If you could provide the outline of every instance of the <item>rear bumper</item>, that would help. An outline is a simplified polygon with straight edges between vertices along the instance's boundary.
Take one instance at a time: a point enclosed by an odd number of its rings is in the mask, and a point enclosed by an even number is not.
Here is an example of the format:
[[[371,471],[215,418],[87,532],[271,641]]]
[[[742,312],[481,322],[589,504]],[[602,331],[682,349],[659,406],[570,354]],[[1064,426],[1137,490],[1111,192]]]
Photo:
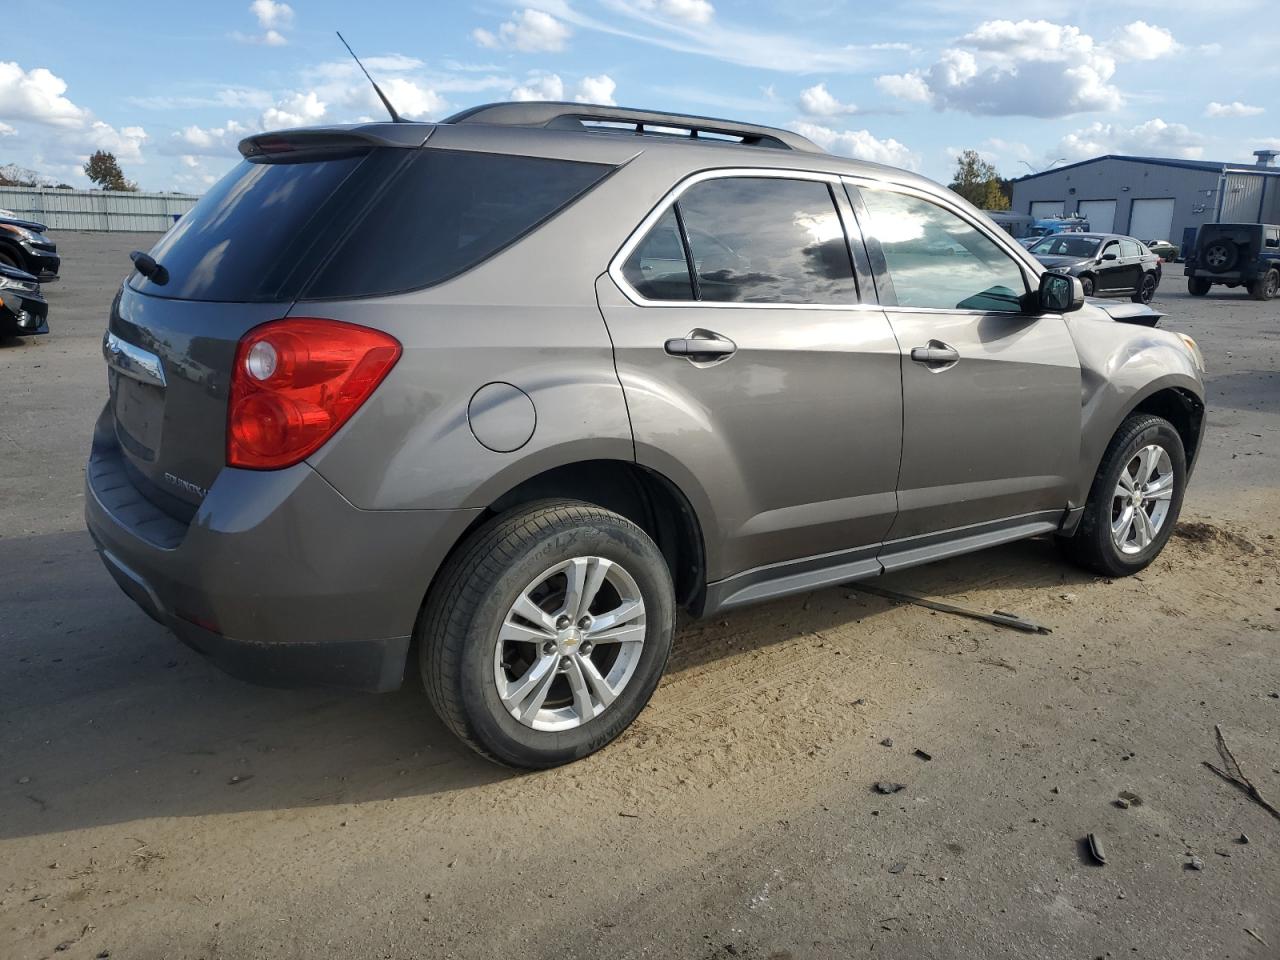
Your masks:
[[[370,691],[393,690],[401,684],[417,613],[431,580],[447,552],[479,510],[364,511],[356,509],[305,463],[282,471],[222,470],[188,526],[159,510],[134,488],[105,418],[99,422],[86,475],[86,523],[108,571],[131,599],[186,643],[238,678],[275,686],[331,686]]]

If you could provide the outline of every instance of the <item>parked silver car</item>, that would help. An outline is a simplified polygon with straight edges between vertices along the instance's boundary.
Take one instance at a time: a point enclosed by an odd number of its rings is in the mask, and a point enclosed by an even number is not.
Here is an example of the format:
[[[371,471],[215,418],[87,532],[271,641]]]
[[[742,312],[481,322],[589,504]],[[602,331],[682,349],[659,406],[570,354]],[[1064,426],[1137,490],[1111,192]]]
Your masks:
[[[1048,533],[1086,567],[1111,577],[1141,571],[1162,549],[1175,524],[1204,425],[1202,359],[1189,337],[1115,321],[1083,299],[1080,280],[1044,269],[978,211],[936,184],[901,170],[830,156],[792,132],[701,118],[574,104],[490,104],[436,124],[371,124],[256,135],[240,144],[245,159],[137,264],[112,306],[105,345],[111,397],[97,424],[87,472],[86,520],[110,573],[147,612],[232,672],[258,680],[389,690],[400,685],[412,651],[440,717],[475,750],[502,763],[538,768],[577,759],[607,744],[631,723],[655,690],[669,654],[678,607],[702,615]]]

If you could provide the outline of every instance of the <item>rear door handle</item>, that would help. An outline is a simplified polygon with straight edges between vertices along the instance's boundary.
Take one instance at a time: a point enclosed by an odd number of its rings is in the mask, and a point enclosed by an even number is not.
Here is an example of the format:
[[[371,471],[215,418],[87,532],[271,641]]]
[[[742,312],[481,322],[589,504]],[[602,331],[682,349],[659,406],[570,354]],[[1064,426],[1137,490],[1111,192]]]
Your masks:
[[[933,367],[949,366],[958,362],[960,358],[959,352],[950,345],[938,340],[930,340],[927,345],[912,348],[910,354],[912,360]]]
[[[730,356],[735,353],[737,348],[734,342],[717,334],[698,335],[696,331],[683,338],[668,339],[664,345],[665,352],[674,357],[681,357],[696,361],[720,359]]]

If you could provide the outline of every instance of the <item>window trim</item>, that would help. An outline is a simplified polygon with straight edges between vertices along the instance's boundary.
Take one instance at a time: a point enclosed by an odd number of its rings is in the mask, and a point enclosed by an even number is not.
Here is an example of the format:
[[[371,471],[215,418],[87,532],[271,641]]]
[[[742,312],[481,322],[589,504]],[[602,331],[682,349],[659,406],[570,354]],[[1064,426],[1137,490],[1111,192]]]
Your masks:
[[[841,202],[841,176],[836,174],[792,169],[735,167],[699,171],[678,182],[639,223],[609,263],[608,274],[625,296],[636,306],[723,309],[770,309],[847,311],[880,308],[874,297],[875,288],[867,262],[858,254],[862,239],[855,219]],[[828,186],[829,194],[841,225],[850,258],[858,300],[847,304],[772,303],[690,300],[651,300],[640,294],[623,275],[622,267],[657,222],[691,187],[707,181],[732,178],[763,178],[822,182]],[[682,217],[677,210],[687,257],[691,255]],[[690,263],[691,278],[696,292],[697,275]]]
[[[882,306],[896,312],[957,316],[985,316],[993,314],[1008,316],[1029,316],[1024,312],[998,311],[952,308],[907,306],[898,304],[892,276],[878,238],[866,231],[862,218],[869,215],[861,198],[863,188],[897,193],[932,203],[955,215],[1007,253],[1022,273],[1025,288],[1024,297],[1034,297],[1041,276],[1046,270],[1030,253],[1000,228],[991,230],[962,206],[942,194],[905,184],[862,176],[845,175],[840,178],[847,188],[873,267],[873,273]],[[1036,313],[1038,317],[1051,315]]]

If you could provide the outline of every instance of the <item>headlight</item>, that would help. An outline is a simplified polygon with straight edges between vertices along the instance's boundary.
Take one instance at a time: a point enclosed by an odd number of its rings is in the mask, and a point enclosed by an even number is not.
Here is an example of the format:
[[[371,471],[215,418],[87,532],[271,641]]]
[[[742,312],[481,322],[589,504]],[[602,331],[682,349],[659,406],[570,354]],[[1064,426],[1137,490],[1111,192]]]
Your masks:
[[[0,289],[13,289],[31,293],[37,293],[40,285],[36,282],[23,281],[8,277],[0,276]]]
[[[28,242],[34,242],[42,240],[40,235],[34,232],[12,224],[6,224],[0,223],[0,228],[9,232]]]
[[[1196,342],[1193,338],[1186,334],[1178,333],[1177,335],[1187,348],[1191,354],[1197,369],[1202,373],[1206,372],[1205,362],[1201,351]]]

